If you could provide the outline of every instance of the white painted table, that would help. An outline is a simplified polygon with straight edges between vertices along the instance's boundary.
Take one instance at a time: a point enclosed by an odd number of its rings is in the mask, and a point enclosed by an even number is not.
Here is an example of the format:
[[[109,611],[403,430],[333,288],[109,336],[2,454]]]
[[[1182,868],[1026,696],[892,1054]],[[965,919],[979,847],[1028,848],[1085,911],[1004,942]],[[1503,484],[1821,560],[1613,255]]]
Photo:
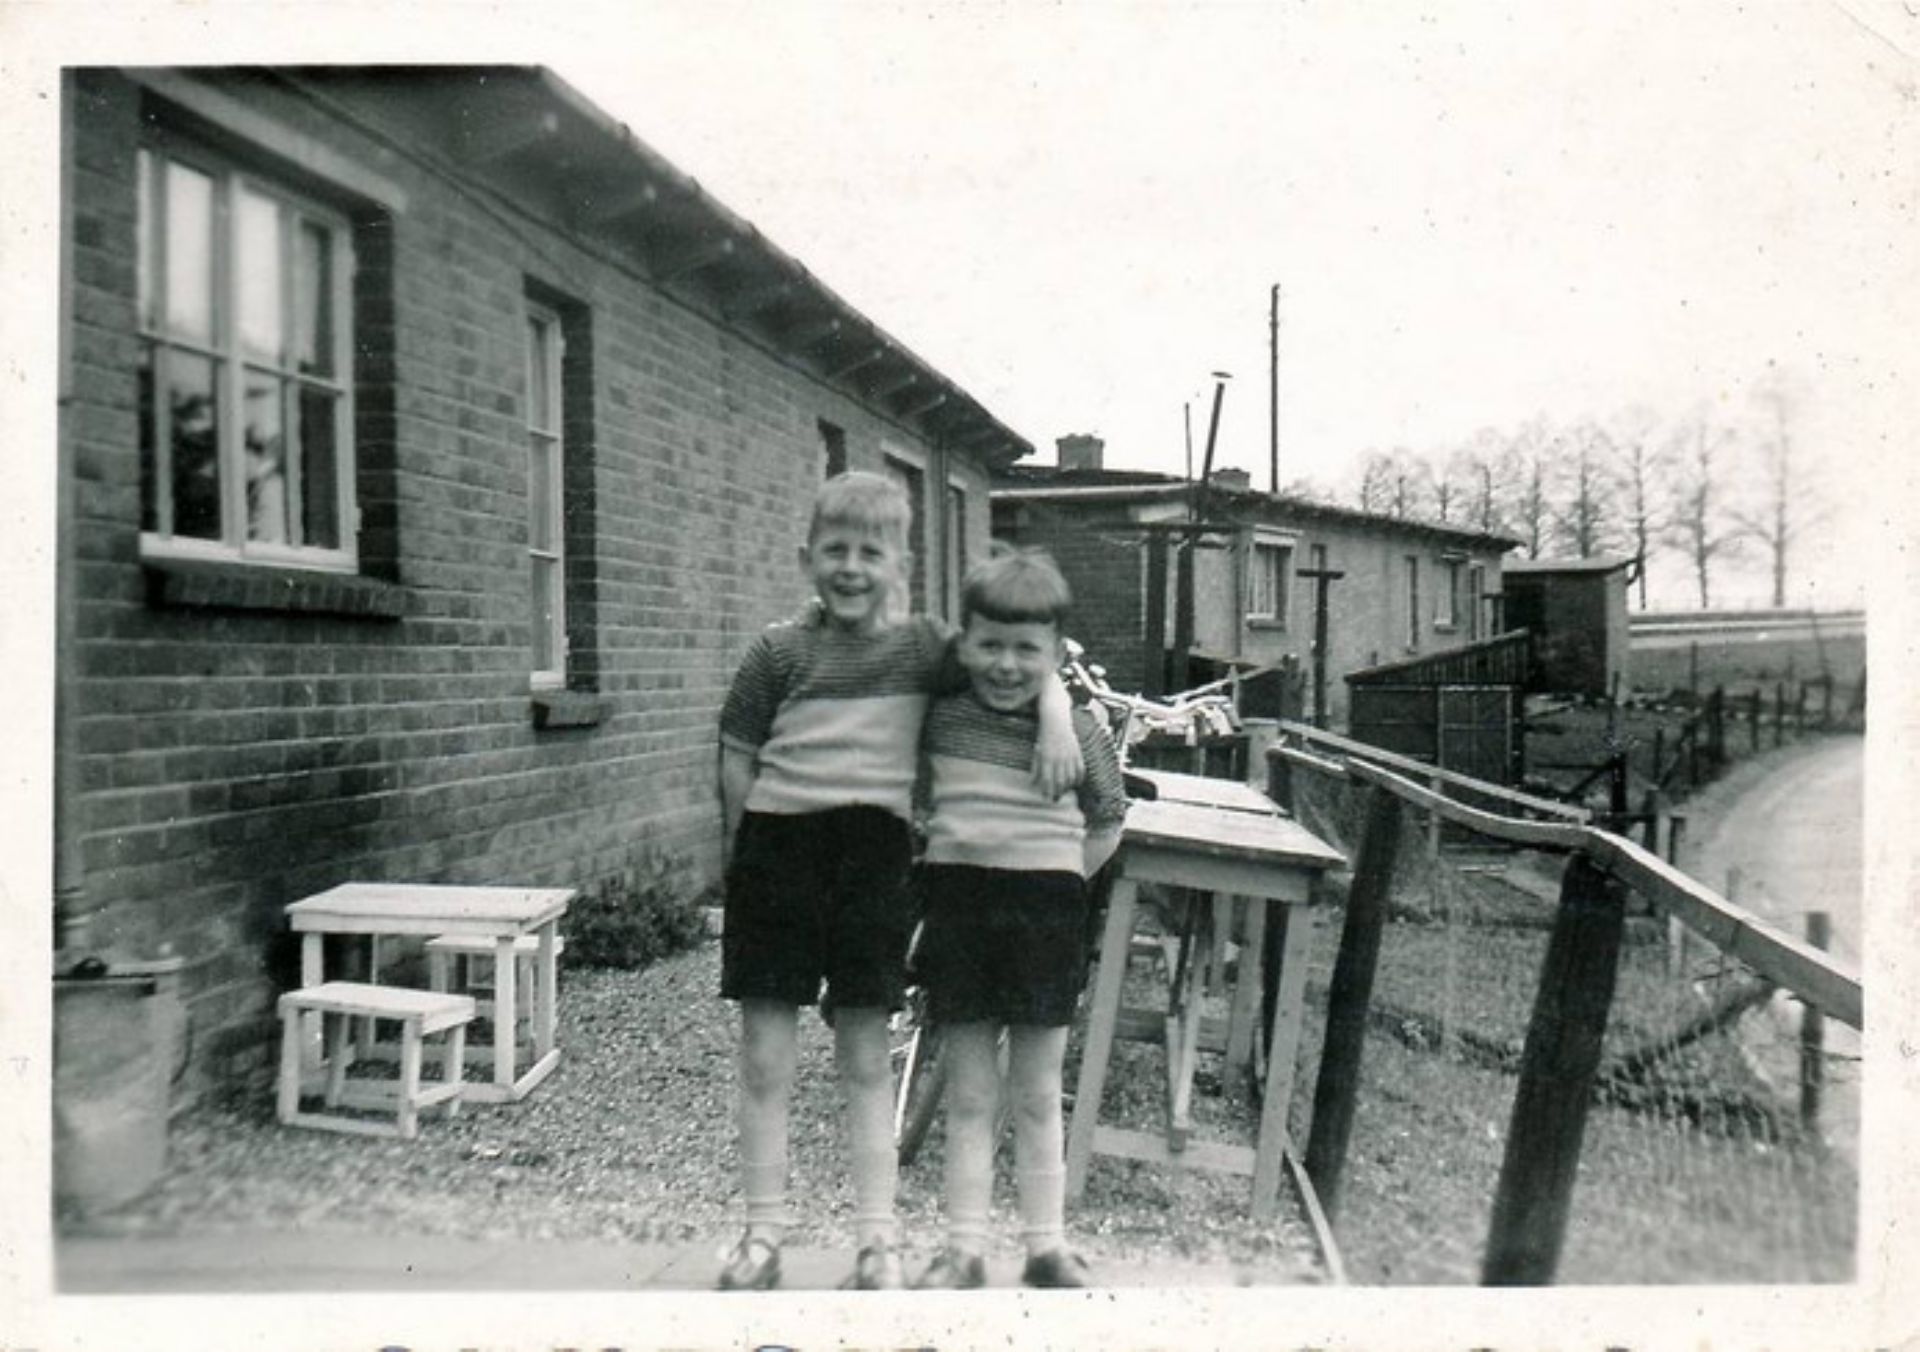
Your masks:
[[[575,894],[574,889],[426,884],[346,883],[289,905],[285,910],[293,930],[302,935],[301,985],[312,986],[324,982],[324,936],[330,934],[376,938],[389,935],[438,936],[448,934],[485,938],[494,943],[496,1009],[510,1011],[516,1008],[514,941],[531,933],[537,941],[531,1065],[516,1074],[517,1045],[509,1013],[505,1034],[495,1028],[493,1080],[468,1085],[465,1097],[479,1101],[517,1101],[550,1075],[561,1055],[557,1044],[557,924]]]
[[[1287,1142],[1287,1122],[1302,1020],[1311,932],[1313,882],[1321,872],[1344,863],[1344,857],[1290,817],[1171,801],[1135,800],[1129,807],[1116,879],[1112,890],[1067,1145],[1067,1190],[1078,1197],[1095,1152],[1167,1165],[1199,1167],[1252,1175],[1251,1213],[1261,1220],[1273,1214]],[[1197,1051],[1216,1041],[1203,1037],[1195,986],[1197,961],[1189,954],[1165,1012],[1122,1009],[1122,990],[1143,881],[1246,899],[1248,932],[1242,959],[1261,950],[1266,923],[1281,926],[1281,973],[1274,1017],[1268,1032],[1268,1066],[1255,1147],[1188,1138],[1187,1109]],[[1101,1124],[1098,1117],[1115,1036],[1164,1040],[1167,1060],[1168,1120],[1163,1131],[1142,1131]],[[1259,994],[1258,963],[1241,961],[1231,996],[1237,1022],[1250,1019]]]
[[[1248,784],[1236,781],[1161,770],[1148,770],[1129,767],[1128,773],[1151,785],[1158,797],[1151,801],[1183,803],[1279,816],[1286,815],[1269,796]]]

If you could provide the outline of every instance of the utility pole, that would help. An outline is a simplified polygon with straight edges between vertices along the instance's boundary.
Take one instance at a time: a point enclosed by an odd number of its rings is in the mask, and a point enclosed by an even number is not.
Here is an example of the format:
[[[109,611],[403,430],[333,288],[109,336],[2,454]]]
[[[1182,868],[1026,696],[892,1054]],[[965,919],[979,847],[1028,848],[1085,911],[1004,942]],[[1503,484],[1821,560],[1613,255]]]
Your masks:
[[[1344,571],[1322,568],[1296,569],[1296,576],[1311,578],[1315,585],[1315,603],[1312,663],[1313,699],[1312,725],[1322,729],[1327,728],[1329,720],[1327,696],[1329,607],[1329,591],[1331,583],[1345,576]]]
[[[1190,482],[1193,477],[1193,444],[1191,414],[1191,400],[1183,401],[1183,416],[1185,439],[1185,478]]]
[[[1279,324],[1280,286],[1276,282],[1271,289],[1270,304],[1270,492],[1277,495],[1279,488],[1279,423],[1278,412],[1279,390]]]

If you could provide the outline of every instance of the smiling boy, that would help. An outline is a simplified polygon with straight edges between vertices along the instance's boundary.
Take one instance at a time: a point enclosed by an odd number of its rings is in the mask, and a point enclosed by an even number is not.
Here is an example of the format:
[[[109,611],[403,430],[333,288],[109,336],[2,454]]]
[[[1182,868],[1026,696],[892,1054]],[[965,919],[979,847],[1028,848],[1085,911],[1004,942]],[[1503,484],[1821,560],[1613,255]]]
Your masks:
[[[738,1134],[747,1226],[718,1277],[721,1289],[767,1289],[779,1283],[788,1169],[788,1108],[797,1061],[797,1008],[820,1000],[834,1027],[836,1067],[844,1093],[858,1258],[849,1286],[869,1290],[903,1285],[894,1232],[897,1159],[892,1136],[892,1081],[885,1019],[902,1003],[906,950],[914,917],[906,886],[911,850],[909,823],[918,745],[930,694],[959,685],[946,628],[922,615],[893,624],[888,617],[907,587],[911,506],[899,486],[876,474],[849,471],[821,486],[800,564],[819,606],[808,622],[772,626],[749,647],[722,709],[720,775],[726,861],[721,994],[741,1003]],[[1040,797],[1065,788],[1081,770],[1065,692],[1056,679],[1046,686],[1047,755],[1026,746]]]
[[[1061,1087],[1065,1040],[1086,975],[1087,881],[1116,849],[1126,804],[1117,758],[1105,733],[1086,710],[1074,711],[1074,729],[1087,768],[1076,795],[1060,800],[1042,796],[1025,773],[1037,735],[1036,701],[1062,659],[1060,626],[1071,600],[1066,582],[1045,555],[1011,551],[976,566],[963,582],[959,659],[969,678],[969,691],[935,701],[923,736],[931,811],[922,881],[925,909],[919,974],[929,993],[931,1019],[947,1029],[945,1186],[950,1240],[915,1284],[926,1289],[983,1286],[999,1076],[998,1031],[1009,1028],[1009,1091],[1014,1112],[1018,1204],[1027,1256],[1021,1280],[1031,1287],[1085,1286],[1087,1265],[1065,1245]]]

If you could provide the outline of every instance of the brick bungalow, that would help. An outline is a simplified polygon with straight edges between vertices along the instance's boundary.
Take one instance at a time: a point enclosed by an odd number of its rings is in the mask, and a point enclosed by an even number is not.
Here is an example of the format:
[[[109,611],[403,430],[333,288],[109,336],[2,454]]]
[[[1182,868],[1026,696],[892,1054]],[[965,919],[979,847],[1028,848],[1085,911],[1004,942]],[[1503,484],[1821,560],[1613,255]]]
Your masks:
[[[680,853],[695,884],[716,870],[715,717],[727,678],[751,636],[805,595],[794,559],[814,486],[848,465],[895,473],[918,499],[916,586],[925,608],[946,610],[964,564],[987,547],[989,475],[1031,448],[970,397],[605,114],[541,68],[74,69],[64,79],[60,709],[56,781],[56,971],[82,955],[180,957],[195,1028],[195,1084],[241,1072],[262,1053],[274,987],[287,981],[283,905],[348,878],[584,885],[626,869],[650,846]]]
[[[1221,471],[1206,486],[1160,474],[1105,469],[1097,437],[1061,437],[1058,467],[1009,466],[994,479],[993,528],[996,539],[1050,549],[1076,592],[1075,636],[1107,669],[1116,687],[1152,692],[1203,682],[1227,671],[1288,663],[1298,682],[1290,712],[1313,713],[1315,586],[1307,570],[1343,573],[1329,585],[1325,707],[1331,727],[1346,720],[1346,673],[1458,647],[1498,633],[1502,556],[1518,542],[1483,532],[1389,517],[1251,489],[1244,472]],[[1193,539],[1190,613],[1181,615],[1181,558]],[[1183,672],[1176,654],[1191,654]]]

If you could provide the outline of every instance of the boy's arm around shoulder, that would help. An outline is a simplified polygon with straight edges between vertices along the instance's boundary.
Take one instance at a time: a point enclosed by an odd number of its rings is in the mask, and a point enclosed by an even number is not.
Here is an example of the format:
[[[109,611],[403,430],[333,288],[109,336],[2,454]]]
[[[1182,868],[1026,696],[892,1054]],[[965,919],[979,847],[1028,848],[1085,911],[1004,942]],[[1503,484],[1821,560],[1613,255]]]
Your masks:
[[[1037,704],[1038,729],[1032,774],[1034,782],[1044,796],[1052,800],[1080,782],[1086,768],[1082,740],[1076,726],[1074,707],[1058,672],[1049,672],[1041,690]]]
[[[1083,709],[1073,722],[1086,762],[1085,773],[1078,786],[1079,805],[1086,824],[1083,859],[1086,875],[1090,878],[1111,858],[1119,846],[1128,804],[1118,760],[1109,734]]]

